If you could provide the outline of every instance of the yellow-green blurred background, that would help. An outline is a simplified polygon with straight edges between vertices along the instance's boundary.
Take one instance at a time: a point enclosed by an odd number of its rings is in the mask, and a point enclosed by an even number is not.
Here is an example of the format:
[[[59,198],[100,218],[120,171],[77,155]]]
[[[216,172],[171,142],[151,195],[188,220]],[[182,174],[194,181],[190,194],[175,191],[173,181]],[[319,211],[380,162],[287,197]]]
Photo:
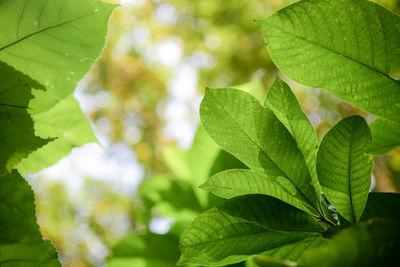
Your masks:
[[[70,155],[52,167],[27,178],[35,190],[38,221],[45,236],[53,241],[65,266],[103,266],[113,243],[128,233],[143,229],[147,212],[136,191],[140,181],[158,174],[168,172],[162,156],[163,146],[175,145],[185,149],[190,147],[199,119],[198,109],[205,87],[227,87],[254,80],[261,80],[266,91],[276,75],[286,79],[284,75],[278,72],[268,55],[266,48],[254,20],[266,17],[294,1],[282,0],[120,0],[121,5],[111,16],[107,45],[101,57],[84,80],[79,85],[75,94],[92,125],[100,144],[88,144],[83,147],[74,149]],[[340,118],[356,113],[367,115],[326,92],[290,83],[301,103],[303,108],[316,128],[320,139]],[[400,190],[400,149],[395,151],[376,160],[374,174],[376,178],[375,190],[382,191]],[[163,233],[167,231],[171,221],[154,214],[150,227],[153,232]],[[377,2],[399,14],[400,10],[400,0],[378,0]],[[367,119],[374,120],[369,114]]]

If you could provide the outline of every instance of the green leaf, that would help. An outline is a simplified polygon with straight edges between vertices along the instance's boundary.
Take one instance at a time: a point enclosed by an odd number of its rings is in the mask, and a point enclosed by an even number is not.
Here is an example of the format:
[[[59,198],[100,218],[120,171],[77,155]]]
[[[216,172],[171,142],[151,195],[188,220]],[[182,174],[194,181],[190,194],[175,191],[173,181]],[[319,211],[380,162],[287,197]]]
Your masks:
[[[274,176],[256,172],[252,170],[227,170],[219,173],[213,176],[204,184],[200,188],[208,191],[218,196],[225,198],[230,198],[250,194],[262,194],[272,196],[281,200],[310,214],[315,216],[319,216],[315,209],[311,206],[301,193],[287,178],[280,176]]]
[[[367,199],[371,181],[371,174],[373,163],[372,159],[366,154],[366,148],[371,139],[370,131],[367,124],[363,118],[357,115],[348,117],[342,120],[331,129],[322,140],[318,153],[317,160],[317,169],[320,182],[324,193],[329,202],[333,205],[342,216],[350,222],[354,223],[359,220],[363,212]]]
[[[22,0],[0,1],[0,4],[0,60],[21,71],[45,86],[48,90],[41,98],[54,104],[61,99],[70,95],[75,88],[77,83],[87,73],[94,62],[99,56],[105,44],[108,19],[115,5],[111,5],[98,0],[90,0],[86,1],[76,0],[65,1],[61,0],[38,0],[34,1]]]
[[[368,221],[344,230],[336,235],[331,242],[317,248],[308,251],[299,259],[298,266],[305,267],[335,267],[339,266],[343,267],[366,266],[364,267],[387,266],[398,266],[398,253],[400,250],[400,223],[396,221],[381,219],[377,219]]]
[[[33,193],[28,183],[19,175],[17,171],[0,176],[0,225],[1,229],[0,234],[0,266],[61,266],[58,260],[56,250],[49,241],[44,241],[40,232],[39,227],[36,222],[35,214],[34,197]]]
[[[317,196],[321,196],[321,187],[319,183],[316,168],[316,159],[318,147],[318,142],[315,130],[312,124],[303,111],[295,96],[288,85],[277,77],[267,94],[264,104],[267,107],[273,112],[291,134],[295,140],[299,149],[303,155],[307,165],[308,170],[311,176],[311,180]]]
[[[178,245],[179,241],[176,237],[166,234],[167,235],[149,234],[132,234],[125,237],[116,244],[112,249],[112,256],[107,261],[107,266],[118,266],[157,267],[171,267],[176,266],[175,264],[179,257]]]
[[[368,200],[363,214],[360,220],[366,220],[371,218],[382,217],[400,220],[400,194],[396,193],[371,192],[368,196]]]
[[[65,156],[68,155],[73,147],[81,146],[89,142],[96,142],[97,140],[88,121],[82,112],[78,103],[72,95],[59,102],[52,108],[45,112],[33,115],[33,118],[35,122],[35,134],[43,138],[58,138],[30,154],[27,158],[23,159],[17,167],[22,174],[33,173],[37,172],[56,163]]]
[[[265,40],[270,56],[279,69],[295,81],[316,88],[324,88],[342,99],[351,103],[364,110],[387,119],[400,120],[400,81],[393,77],[393,73],[400,68],[400,27],[395,26],[400,24],[400,19],[397,15],[378,5],[369,1],[361,0],[304,0],[282,9],[269,18],[257,21]]]
[[[319,236],[323,230],[317,220],[301,211],[281,201],[271,197],[263,195],[248,195],[231,199],[205,212],[196,218],[185,230],[181,236],[180,247],[182,254],[180,263],[188,263],[208,265],[228,264],[242,261],[252,255],[283,246],[292,243],[298,242],[308,237]]]
[[[27,76],[17,71],[13,68],[1,62],[0,63],[0,149],[0,175],[16,167],[19,162],[30,153],[49,142],[34,135],[34,124],[32,119],[28,112],[28,103],[33,97],[31,92],[32,88],[43,89],[41,85]]]
[[[296,142],[288,131],[284,126],[269,109],[263,107],[258,100],[246,93],[235,89],[207,89],[200,108],[200,116],[203,124],[212,139],[224,149],[236,157],[252,169],[258,172],[265,173],[269,175],[286,177],[290,181],[301,191],[304,196],[314,207],[318,205],[318,199],[311,184],[311,179],[303,156],[297,146]]]
[[[372,154],[384,154],[395,148],[395,147],[400,145],[400,123],[379,118],[373,122],[369,126],[371,130],[372,142],[368,146],[368,152]]]

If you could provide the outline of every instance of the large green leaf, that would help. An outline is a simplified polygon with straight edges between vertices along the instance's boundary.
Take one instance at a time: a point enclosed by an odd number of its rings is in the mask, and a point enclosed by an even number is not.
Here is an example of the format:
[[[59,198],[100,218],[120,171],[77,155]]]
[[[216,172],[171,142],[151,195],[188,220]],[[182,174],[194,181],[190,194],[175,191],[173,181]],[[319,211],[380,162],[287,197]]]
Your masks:
[[[180,246],[182,254],[181,263],[188,263],[208,265],[212,265],[227,264],[242,261],[251,255],[260,253],[292,243],[298,242],[309,237],[318,237],[323,230],[317,220],[303,212],[281,201],[271,197],[263,195],[248,195],[231,199],[205,212],[196,218],[191,225],[186,228],[181,237]]]
[[[310,214],[315,216],[319,216],[315,209],[311,206],[301,193],[287,178],[280,176],[274,176],[256,172],[252,170],[227,170],[219,173],[211,177],[206,183],[201,186],[202,189],[209,191],[218,196],[225,198],[230,198],[250,194],[262,194],[272,196],[281,200]]]
[[[309,202],[316,206],[318,205],[318,198],[311,184],[311,179],[303,156],[291,134],[270,110],[262,106],[259,101],[247,93],[234,89],[207,89],[200,108],[200,116],[203,124],[207,131],[217,144],[240,160],[252,169],[256,171],[270,175],[285,177],[294,184]]]
[[[317,196],[321,196],[321,187],[318,181],[316,169],[316,159],[318,147],[318,142],[315,130],[312,124],[303,111],[295,96],[287,84],[278,78],[277,78],[269,90],[266,97],[264,104],[266,106],[272,111],[288,130],[294,138],[298,147],[305,158],[308,169],[311,176],[312,183],[316,191]]]
[[[370,131],[367,124],[363,118],[357,115],[348,117],[342,120],[329,131],[323,139],[318,151],[317,162],[317,170],[323,192],[328,200],[344,218],[353,223],[357,222],[360,218],[363,212],[367,199],[371,181],[371,174],[373,163],[372,158],[366,154],[367,145],[371,139]]]
[[[35,216],[34,195],[28,183],[15,171],[0,177],[0,266],[60,266],[55,249],[49,241],[43,241]]]
[[[36,114],[32,116],[35,122],[35,134],[43,138],[55,138],[57,139],[30,154],[27,158],[23,159],[17,167],[22,174],[37,172],[56,163],[65,156],[68,155],[73,147],[81,146],[89,142],[96,142],[97,140],[88,121],[82,112],[78,103],[72,95],[59,102],[53,107],[47,111],[42,113]]]
[[[109,17],[115,5],[111,5],[98,0],[71,0],[67,1],[59,0],[2,0],[0,6],[0,60],[16,68],[36,80],[48,89],[45,95],[39,96],[50,106],[59,100],[71,94],[75,88],[78,81],[82,79],[99,56],[104,46],[107,32],[107,25]],[[38,105],[38,109],[43,108]]]
[[[303,255],[298,262],[298,266],[305,267],[335,267],[339,266],[344,267],[353,267],[358,266],[373,267],[378,266],[393,267],[398,266],[398,254],[400,250],[400,225],[399,221],[394,221],[382,219],[377,219],[368,221],[344,230],[336,235],[331,242],[317,248],[310,250]]]
[[[19,162],[31,152],[46,144],[47,140],[42,139],[36,136],[34,132],[34,124],[32,119],[28,112],[28,103],[33,97],[31,92],[32,88],[43,89],[41,85],[27,76],[21,73],[1,62],[0,63],[0,151],[0,175],[16,167]]]
[[[107,266],[113,266],[118,267],[122,266],[153,267],[171,267],[176,266],[175,264],[179,257],[178,245],[179,241],[176,237],[170,235],[146,234],[132,234],[125,237],[116,244],[112,249],[112,255],[107,261]]]
[[[265,39],[269,53],[274,62],[284,73],[297,82],[313,87],[326,89],[346,101],[350,102],[364,110],[388,119],[400,120],[400,81],[393,74],[400,70],[400,19],[397,15],[374,3],[364,0],[303,0],[281,10],[271,17],[257,22]]]
[[[400,145],[400,122],[391,121],[379,118],[370,124],[371,133],[372,137],[372,142],[368,146],[368,152],[372,154],[383,154],[388,152],[394,148]]]
[[[371,192],[368,196],[367,204],[366,204],[364,212],[360,220],[366,220],[370,218],[382,217],[400,220],[400,193],[389,193],[375,192]]]

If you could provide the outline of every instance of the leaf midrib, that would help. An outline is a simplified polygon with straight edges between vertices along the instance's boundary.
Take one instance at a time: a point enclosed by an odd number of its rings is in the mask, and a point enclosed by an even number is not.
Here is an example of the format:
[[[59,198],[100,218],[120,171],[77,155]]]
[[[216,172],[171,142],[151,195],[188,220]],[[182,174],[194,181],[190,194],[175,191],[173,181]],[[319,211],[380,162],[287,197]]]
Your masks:
[[[249,194],[260,194],[272,196],[271,194],[267,194],[262,190],[257,190],[260,192],[255,192],[250,190],[246,190],[236,189],[236,187],[222,185],[215,182],[216,178],[215,177],[211,177],[204,185],[210,187],[208,188],[204,188],[203,185],[200,188],[217,195],[224,198],[226,198],[217,193],[218,191],[222,191],[226,190],[229,192],[233,192],[233,197],[242,195]],[[290,200],[294,202],[300,206],[304,208],[309,212],[314,210],[315,212],[315,208],[309,203],[303,201],[298,199],[294,196],[284,191],[288,195],[290,196]],[[224,174],[229,175],[227,174],[232,172],[232,173],[238,169],[235,169],[231,170],[226,170],[219,173],[220,174]],[[283,201],[293,206],[294,205],[286,201],[282,200]],[[244,171],[249,172],[251,171],[255,172],[254,170],[246,170]],[[273,182],[275,185],[279,186],[279,184],[277,183]],[[258,174],[256,173],[256,175],[260,175],[264,176],[264,174]],[[316,214],[311,215],[315,217]],[[239,193],[240,194],[235,194],[235,193]],[[232,197],[228,197],[228,198],[232,198]],[[216,190],[214,189],[217,188]]]
[[[287,179],[291,182],[304,198],[309,201],[309,204],[318,212],[315,208],[312,201],[301,191],[298,187],[289,177],[270,157],[261,147],[257,144],[237,122],[230,114],[225,108],[218,100],[214,95],[213,97],[217,103],[229,117],[237,126],[240,130],[243,134],[244,133],[251,142],[252,143],[269,159],[278,170],[282,172]],[[261,108],[265,108],[263,107],[261,106]]]
[[[350,143],[348,155],[349,156],[348,167],[348,175],[349,183],[348,187],[349,191],[349,197],[351,210],[353,222],[355,223],[356,221],[354,210],[354,207],[352,193],[351,172],[352,154],[353,146],[354,142],[353,141],[355,130],[356,127],[354,127],[351,132]]]
[[[376,69],[372,66],[370,66],[367,64],[359,61],[349,56],[342,54],[342,53],[327,47],[323,46],[319,44],[314,41],[310,40],[303,36],[300,36],[291,32],[286,31],[282,29],[271,23],[266,23],[269,25],[275,28],[285,34],[287,34],[295,37],[302,40],[310,43],[316,46],[343,57],[349,60],[367,68],[373,71],[398,84],[400,84],[400,80],[396,80],[385,73],[381,71]]]
[[[85,17],[89,16],[93,14],[93,12],[85,15],[82,15],[73,19],[63,22],[50,26],[44,28],[26,35],[2,47],[0,47],[0,51],[1,51],[22,41],[28,38],[36,35],[51,29],[59,27],[76,21]]]

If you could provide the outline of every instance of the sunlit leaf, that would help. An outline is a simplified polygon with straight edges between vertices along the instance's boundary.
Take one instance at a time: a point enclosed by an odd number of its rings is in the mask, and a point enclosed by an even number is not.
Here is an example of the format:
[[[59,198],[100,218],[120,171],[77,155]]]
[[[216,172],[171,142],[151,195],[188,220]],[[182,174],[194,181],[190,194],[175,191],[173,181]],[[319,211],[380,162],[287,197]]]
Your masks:
[[[70,95],[75,88],[77,83],[87,73],[94,62],[99,56],[104,46],[107,32],[107,24],[110,15],[115,6],[98,0],[90,0],[86,1],[76,0],[65,1],[61,0],[38,0],[34,1],[20,0],[0,1],[0,59],[0,60],[10,65],[29,76],[43,85],[47,88],[46,94],[39,97],[44,101],[48,101],[48,106]]]
[[[61,266],[58,260],[57,253],[55,249],[49,241],[44,241],[40,232],[39,227],[36,222],[35,213],[34,197],[33,192],[28,183],[15,170],[13,172],[0,177],[0,224],[1,228],[0,235],[0,266]]]
[[[370,131],[367,124],[363,118],[359,116],[351,116],[342,120],[329,131],[322,140],[318,153],[317,160],[317,169],[320,182],[323,192],[328,200],[344,218],[353,223],[357,222],[360,218],[363,212],[367,199],[371,181],[371,174],[373,163],[372,159],[366,154],[367,145],[371,139]]]
[[[318,237],[323,230],[321,226],[314,218],[299,210],[281,201],[271,197],[262,195],[248,195],[231,199],[205,212],[196,218],[185,230],[181,237],[180,246],[182,254],[181,263],[187,263],[211,265],[225,264],[243,261],[251,255],[260,253],[268,250],[275,249],[288,244],[298,242],[309,237]]]
[[[247,93],[234,89],[208,89],[202,102],[200,109],[200,117],[207,131],[214,140],[224,149],[236,157],[252,169],[258,172],[265,173],[269,175],[284,177],[294,184],[309,202],[314,206],[318,206],[318,199],[312,186],[310,177],[305,160],[295,141],[289,132],[284,126],[270,110],[262,106],[259,101]]]
[[[318,197],[321,193],[321,187],[318,180],[316,169],[316,159],[318,147],[318,142],[315,130],[312,124],[303,111],[295,96],[287,84],[278,78],[277,78],[269,90],[266,97],[264,104],[266,106],[272,111],[288,130],[294,138],[298,147],[305,158],[308,169],[311,176],[312,183]]]
[[[316,88],[324,88],[342,99],[351,103],[371,113],[389,119],[400,120],[400,81],[393,75],[400,67],[400,20],[399,16],[372,2],[363,0],[305,0],[296,3],[278,11],[275,15],[257,22],[265,39],[267,47],[272,59],[279,69],[297,82]]]
[[[50,142],[46,145],[32,153],[27,158],[23,159],[17,167],[20,172],[24,174],[37,172],[56,163],[65,156],[68,155],[73,147],[81,146],[89,142],[96,142],[97,140],[88,121],[81,110],[79,104],[73,96],[71,96],[59,102],[53,107],[47,111],[42,113],[36,114],[32,116],[35,122],[35,134],[43,138],[56,138],[55,140]]]

